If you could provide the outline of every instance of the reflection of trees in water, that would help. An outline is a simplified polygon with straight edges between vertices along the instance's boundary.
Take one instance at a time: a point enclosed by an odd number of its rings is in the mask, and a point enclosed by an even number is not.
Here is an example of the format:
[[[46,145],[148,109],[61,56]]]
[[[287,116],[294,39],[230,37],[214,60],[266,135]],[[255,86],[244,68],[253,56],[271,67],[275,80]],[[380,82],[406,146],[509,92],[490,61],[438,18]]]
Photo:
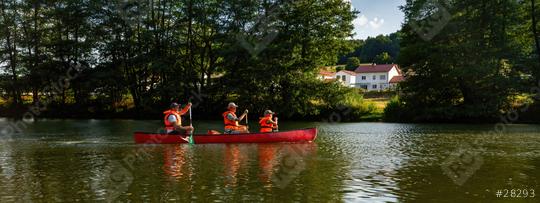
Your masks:
[[[244,201],[261,201],[259,200],[284,201],[294,199],[299,201],[303,200],[320,201],[337,201],[341,200],[340,188],[342,180],[338,178],[336,165],[331,163],[319,163],[316,144],[296,144],[284,143],[282,144],[246,144],[212,145],[204,146],[193,151],[197,158],[194,162],[194,176],[193,194],[197,195],[197,199],[210,201],[221,200],[229,202]],[[293,166],[290,157],[296,154],[301,155],[306,167],[302,168],[300,172],[294,173],[290,171],[298,169]],[[278,175],[291,178],[290,182],[283,188],[278,187],[274,179]],[[298,151],[290,150],[292,144]],[[284,166],[287,161],[290,166]],[[331,159],[337,161],[341,159]]]
[[[406,162],[398,169],[394,178],[399,188],[395,189],[401,202],[432,202],[437,200],[446,199],[456,202],[490,202],[504,200],[495,196],[496,190],[501,189],[528,188],[537,186],[539,181],[538,172],[540,162],[532,152],[540,150],[540,146],[529,144],[523,140],[524,136],[530,138],[535,136],[530,135],[526,136],[514,133],[506,133],[503,142],[498,137],[486,136],[483,128],[475,129],[468,127],[467,131],[442,129],[419,136],[407,137],[409,144],[400,146],[399,150],[403,151],[408,158]],[[472,157],[464,156],[450,162],[453,168],[458,168],[463,171],[471,167],[476,167],[474,160],[482,159],[480,167],[460,185],[451,179],[460,177],[450,177],[444,173],[444,165],[458,150],[465,150],[465,155],[472,154],[479,157]],[[480,145],[461,149],[481,137]],[[516,199],[505,199],[511,201]]]
[[[110,174],[106,173],[110,170],[110,160],[119,159],[122,157],[113,157],[114,153],[102,153],[107,150],[100,147],[96,148],[62,143],[53,145],[40,143],[35,143],[23,141],[16,141],[12,147],[10,143],[1,143],[0,148],[0,202],[12,201],[17,202],[43,201],[50,202],[66,201],[70,202],[77,201],[88,201],[107,198],[110,186]]]
[[[145,154],[134,158],[129,169],[133,176],[133,182],[122,192],[117,200],[137,202],[148,201],[176,201],[187,202],[196,200],[202,202],[219,200],[228,201],[254,201],[262,199],[269,201],[285,201],[291,198],[298,200],[339,201],[341,181],[338,177],[337,165],[318,159],[317,146],[313,144],[282,144],[197,145],[192,147],[185,145],[167,145],[123,147],[72,145],[50,147],[42,146],[28,146],[23,149],[19,147],[12,149],[2,146],[1,151],[0,175],[2,200],[6,200],[7,195],[16,196],[16,200],[25,201],[24,196],[28,194],[27,200],[63,201],[86,201],[105,200],[110,185],[106,185],[111,161],[120,160],[134,153],[134,149],[144,149]],[[283,188],[277,187],[272,177],[294,167],[285,167],[283,162],[288,162],[283,158],[295,153],[300,154],[306,166],[298,173],[286,173],[281,176],[292,174],[290,183]],[[294,146],[300,152],[292,152],[284,146]],[[339,163],[340,157],[331,157]]]

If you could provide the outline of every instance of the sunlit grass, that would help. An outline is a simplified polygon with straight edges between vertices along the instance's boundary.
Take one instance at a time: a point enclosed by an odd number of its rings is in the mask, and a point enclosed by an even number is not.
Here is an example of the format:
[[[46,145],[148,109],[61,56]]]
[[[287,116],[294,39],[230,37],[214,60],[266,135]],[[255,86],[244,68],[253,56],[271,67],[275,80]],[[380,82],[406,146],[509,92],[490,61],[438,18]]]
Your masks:
[[[374,113],[383,113],[386,107],[390,100],[390,98],[371,98],[369,99],[365,99],[365,101],[374,105],[375,109]]]

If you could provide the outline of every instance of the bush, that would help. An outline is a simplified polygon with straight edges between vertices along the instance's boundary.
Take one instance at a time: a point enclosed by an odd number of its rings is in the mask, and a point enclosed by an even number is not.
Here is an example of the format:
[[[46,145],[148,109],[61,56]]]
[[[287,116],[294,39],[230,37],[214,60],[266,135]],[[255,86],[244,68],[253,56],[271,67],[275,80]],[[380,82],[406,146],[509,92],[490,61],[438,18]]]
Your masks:
[[[408,111],[405,105],[400,99],[398,96],[394,96],[389,102],[384,110],[383,116],[383,120],[385,121],[392,122],[399,122],[406,121],[411,119],[411,116],[408,115]]]

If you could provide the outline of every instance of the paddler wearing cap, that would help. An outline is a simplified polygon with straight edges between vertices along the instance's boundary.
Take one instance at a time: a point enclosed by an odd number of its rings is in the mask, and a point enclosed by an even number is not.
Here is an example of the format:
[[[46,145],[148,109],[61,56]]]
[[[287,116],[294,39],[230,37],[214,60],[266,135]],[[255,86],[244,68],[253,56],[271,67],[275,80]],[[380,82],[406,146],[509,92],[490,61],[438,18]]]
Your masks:
[[[164,118],[165,128],[167,132],[167,134],[190,134],[195,129],[191,126],[182,126],[182,123],[181,116],[187,113],[192,105],[193,104],[189,103],[181,110],[180,109],[180,105],[177,103],[172,103],[169,110],[163,112],[163,114],[165,114]]]
[[[275,113],[270,110],[266,110],[264,113],[264,117],[260,118],[259,125],[260,123],[260,131],[261,133],[272,132],[278,129],[278,118],[276,117],[273,119],[272,119],[274,114]]]
[[[248,127],[243,125],[239,125],[239,121],[243,120],[246,116],[248,114],[248,110],[246,109],[243,114],[239,117],[236,116],[236,111],[238,107],[235,103],[231,102],[232,103],[229,103],[227,108],[228,110],[222,114],[224,121],[225,129],[225,133],[230,134],[249,133],[248,128]]]

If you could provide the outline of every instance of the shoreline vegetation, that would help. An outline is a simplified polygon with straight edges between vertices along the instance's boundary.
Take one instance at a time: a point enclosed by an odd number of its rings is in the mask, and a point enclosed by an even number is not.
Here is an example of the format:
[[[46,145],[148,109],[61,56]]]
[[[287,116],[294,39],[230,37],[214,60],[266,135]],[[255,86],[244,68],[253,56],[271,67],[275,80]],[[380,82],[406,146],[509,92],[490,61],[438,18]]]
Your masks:
[[[540,44],[539,5],[533,1],[472,1],[460,0],[436,5],[443,15],[432,14],[434,8],[423,1],[407,1],[401,8],[406,16],[401,31],[364,40],[353,40],[354,20],[360,13],[346,1],[336,0],[304,1],[254,1],[250,4],[240,1],[215,0],[165,1],[143,1],[133,5],[114,1],[87,1],[79,0],[37,1],[1,1],[0,45],[0,116],[20,118],[33,106],[43,106],[37,111],[31,111],[34,117],[53,118],[98,118],[160,119],[163,111],[173,102],[196,104],[198,119],[219,119],[227,102],[236,102],[243,109],[249,109],[252,115],[261,115],[266,108],[278,112],[278,117],[288,120],[342,122],[357,121],[479,123],[532,123],[540,121]],[[350,70],[363,63],[397,63],[401,68],[406,81],[399,84],[397,92],[383,96],[344,86],[338,82],[321,81],[317,78],[320,68],[332,66]]]
[[[411,115],[402,115],[409,112],[402,110],[403,106],[402,102],[396,92],[388,91],[390,92],[377,92],[355,93],[354,97],[346,99],[345,105],[338,107],[338,111],[333,111],[325,115],[321,114],[317,116],[301,117],[288,116],[282,112],[276,116],[284,116],[290,121],[335,122],[378,122],[401,123],[437,123],[470,124],[492,124],[504,122],[505,113],[503,113],[497,118],[488,118],[477,120],[444,120],[418,121],[402,120]],[[162,109],[153,110],[147,107],[143,113],[135,109],[132,100],[129,95],[125,95],[121,103],[119,103],[117,109],[105,110],[101,110],[95,107],[82,108],[78,105],[74,103],[67,103],[61,106],[57,104],[50,104],[44,111],[40,112],[38,119],[74,119],[78,120],[87,119],[96,119],[100,120],[117,119],[150,120],[161,120],[162,114]],[[510,123],[523,124],[538,124],[538,112],[540,112],[540,108],[533,102],[532,95],[524,95],[517,98],[511,111],[506,113],[519,113],[511,116],[518,117]],[[4,105],[8,102],[0,98],[0,117],[14,119],[22,119],[21,115],[31,110],[29,108],[32,104],[31,99],[26,100],[26,105],[17,110],[11,109]],[[214,114],[197,114],[198,119],[207,120],[221,120],[221,112],[214,112]],[[32,98],[28,96],[24,98]]]
[[[382,121],[383,117],[384,108],[394,93],[390,92],[382,94],[378,94],[375,96],[386,95],[382,97],[364,99],[362,94],[355,92],[356,90],[351,89],[344,101],[337,106],[335,111],[321,105],[315,105],[319,114],[315,115],[300,117],[282,112],[277,112],[277,116],[286,118],[293,121],[315,121],[338,122],[352,122],[356,121],[375,122]],[[153,107],[144,108],[142,111],[135,108],[132,98],[128,95],[125,95],[122,101],[117,104],[117,108],[113,109],[99,108],[98,104],[89,107],[80,106],[75,103],[68,102],[62,105],[54,103],[48,104],[44,110],[39,112],[38,118],[57,119],[125,119],[148,120],[159,120],[163,116],[162,112],[167,109],[167,106],[151,108]],[[31,111],[32,103],[31,96],[23,96],[23,104],[18,109],[7,106],[5,100],[0,99],[0,117],[22,119],[21,115],[27,112]],[[193,108],[198,112],[205,112],[196,114],[199,119],[216,120],[222,119],[221,116],[222,111],[209,112],[198,108],[203,108],[200,103],[196,103],[197,107]],[[255,118],[259,117],[258,111],[251,114]]]

